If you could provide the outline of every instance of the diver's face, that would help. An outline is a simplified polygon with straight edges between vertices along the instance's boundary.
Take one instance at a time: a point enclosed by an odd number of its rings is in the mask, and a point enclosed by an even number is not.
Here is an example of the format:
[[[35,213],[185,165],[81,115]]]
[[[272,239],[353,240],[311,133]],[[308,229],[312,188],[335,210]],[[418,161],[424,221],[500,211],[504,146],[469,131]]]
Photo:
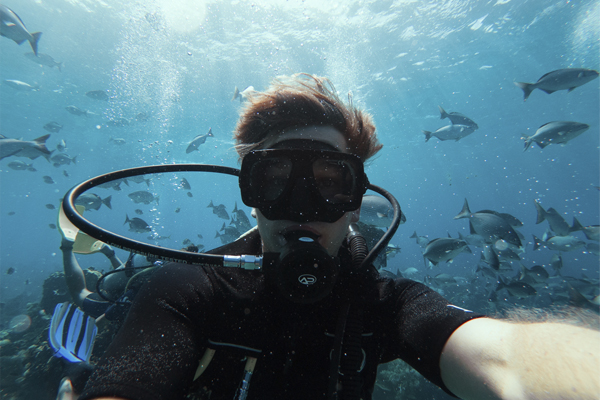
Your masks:
[[[279,253],[285,244],[284,234],[292,230],[304,230],[309,231],[317,235],[319,244],[324,247],[330,255],[335,256],[340,248],[347,233],[349,224],[358,220],[358,211],[348,212],[335,222],[329,223],[317,221],[313,222],[301,223],[285,220],[268,220],[258,209],[254,209],[263,245],[263,252],[275,252]],[[322,126],[312,126],[289,129],[280,134],[266,139],[263,149],[273,148],[285,141],[301,139],[318,141],[328,145],[343,153],[348,153],[347,141],[342,133],[332,127]],[[285,148],[294,148],[288,146]]]

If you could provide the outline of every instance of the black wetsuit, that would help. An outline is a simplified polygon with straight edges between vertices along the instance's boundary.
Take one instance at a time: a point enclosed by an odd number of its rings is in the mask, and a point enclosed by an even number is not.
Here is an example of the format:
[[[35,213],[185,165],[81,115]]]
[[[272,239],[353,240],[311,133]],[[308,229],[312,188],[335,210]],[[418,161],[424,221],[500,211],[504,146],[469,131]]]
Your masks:
[[[96,369],[80,399],[114,396],[133,400],[182,399],[189,391],[204,387],[211,391],[211,399],[233,399],[242,379],[246,355],[258,358],[248,393],[248,399],[324,399],[327,393],[330,359],[341,301],[335,292],[316,304],[300,305],[286,300],[265,285],[262,272],[222,268],[212,268],[172,263],[156,272],[138,294],[123,326]],[[444,344],[455,329],[465,322],[480,315],[455,307],[434,291],[419,283],[404,279],[379,279],[372,284],[376,296],[364,305],[363,333],[361,343],[366,359],[361,375],[363,382],[363,399],[370,399],[376,377],[377,365],[401,358],[432,382],[446,390],[440,377],[439,360]],[[258,233],[215,250],[215,254],[260,254],[260,239]],[[216,350],[213,360],[199,379],[193,381],[200,359],[208,347]],[[342,267],[350,260],[347,251],[341,251]]]

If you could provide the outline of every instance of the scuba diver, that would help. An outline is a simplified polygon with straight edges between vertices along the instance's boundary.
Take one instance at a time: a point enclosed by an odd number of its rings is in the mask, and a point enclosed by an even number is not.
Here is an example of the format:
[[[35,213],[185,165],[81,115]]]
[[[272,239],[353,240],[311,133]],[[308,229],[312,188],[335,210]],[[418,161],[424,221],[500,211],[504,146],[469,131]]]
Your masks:
[[[171,262],[156,271],[138,292],[121,329],[98,364],[79,399],[183,399],[189,393],[205,390],[212,399],[371,399],[379,364],[400,358],[451,395],[471,399],[494,398],[594,398],[598,392],[598,350],[589,344],[599,342],[595,331],[560,323],[509,323],[454,306],[428,286],[406,279],[383,278],[368,262],[367,251],[354,223],[359,220],[360,203],[368,185],[363,164],[382,147],[375,136],[375,126],[367,113],[341,101],[328,80],[305,74],[277,78],[266,91],[251,93],[234,132],[241,163],[239,182],[243,202],[254,210],[258,226],[230,244],[214,249],[210,254],[241,255],[249,261],[262,256],[261,269],[239,268]]]

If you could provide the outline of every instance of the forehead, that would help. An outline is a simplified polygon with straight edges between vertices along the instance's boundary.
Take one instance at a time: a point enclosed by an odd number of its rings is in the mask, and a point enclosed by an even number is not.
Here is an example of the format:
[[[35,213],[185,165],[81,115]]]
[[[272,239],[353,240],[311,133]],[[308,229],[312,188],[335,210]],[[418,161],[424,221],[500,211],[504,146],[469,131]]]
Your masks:
[[[349,153],[346,138],[341,132],[334,128],[329,126],[310,126],[306,127],[298,127],[285,130],[281,133],[268,136],[263,144],[262,148],[270,148],[276,144],[284,141],[301,139],[318,141],[329,145],[341,152],[345,153]]]

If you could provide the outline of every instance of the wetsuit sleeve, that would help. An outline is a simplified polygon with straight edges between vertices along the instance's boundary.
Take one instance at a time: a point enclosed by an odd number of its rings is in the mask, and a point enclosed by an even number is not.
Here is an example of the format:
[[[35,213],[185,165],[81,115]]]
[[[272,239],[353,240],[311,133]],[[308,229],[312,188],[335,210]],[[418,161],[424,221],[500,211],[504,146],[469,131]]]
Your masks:
[[[387,362],[397,358],[404,360],[426,378],[450,394],[454,396],[443,384],[439,363],[442,350],[448,339],[455,330],[464,323],[475,318],[485,316],[453,305],[442,296],[430,288],[420,283],[409,280],[403,279],[395,282],[395,294],[390,305],[395,311],[393,324],[386,324],[389,329],[388,337],[395,339],[390,340],[387,355],[392,358],[381,362]]]
[[[148,400],[181,399],[191,384],[204,348],[205,339],[200,334],[206,315],[202,306],[210,295],[211,285],[203,269],[195,266],[176,264],[171,264],[157,271],[138,293],[124,324],[107,350],[85,388],[80,400],[114,396],[135,400]]]

